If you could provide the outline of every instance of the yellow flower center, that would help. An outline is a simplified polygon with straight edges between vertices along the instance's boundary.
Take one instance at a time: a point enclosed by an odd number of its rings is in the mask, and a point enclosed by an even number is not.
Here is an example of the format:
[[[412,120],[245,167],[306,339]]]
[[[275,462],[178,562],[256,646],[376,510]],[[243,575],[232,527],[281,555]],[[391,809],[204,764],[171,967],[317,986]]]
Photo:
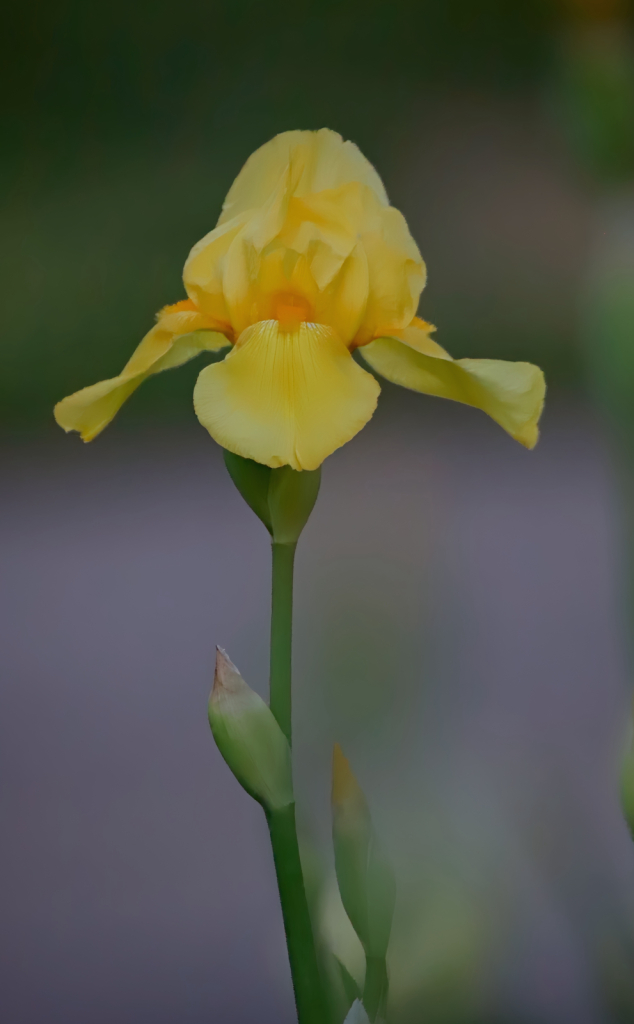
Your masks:
[[[272,303],[273,313],[272,319],[278,320],[280,332],[287,334],[296,332],[302,322],[314,322],[314,313],[310,304],[301,296],[291,293],[279,293],[274,296]]]

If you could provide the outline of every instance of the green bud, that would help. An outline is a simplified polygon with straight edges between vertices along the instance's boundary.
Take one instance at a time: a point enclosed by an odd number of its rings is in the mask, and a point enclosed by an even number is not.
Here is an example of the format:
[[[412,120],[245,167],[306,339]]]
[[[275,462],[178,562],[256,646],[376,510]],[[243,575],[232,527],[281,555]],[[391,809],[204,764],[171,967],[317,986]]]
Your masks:
[[[334,749],[332,798],[334,851],[337,879],[344,908],[368,956],[378,958],[384,957],[387,951],[395,902],[395,884],[392,871],[379,848],[365,797],[340,747],[337,743]]]
[[[264,524],[276,543],[287,544],[296,543],[312,511],[319,492],[321,470],[298,472],[287,466],[273,469],[225,450],[225,464],[234,483],[247,503]]]
[[[343,906],[364,948],[366,959],[366,973],[363,997],[364,1006],[370,1021],[376,1021],[379,1015],[385,1012],[388,990],[388,978],[386,958],[395,904],[395,883],[392,871],[378,845],[365,797],[339,745],[335,745],[333,763],[332,807],[333,815],[333,836],[336,875]]]
[[[214,738],[221,754],[236,778],[247,792],[269,812],[276,811],[293,803],[290,747],[268,706],[244,681],[236,668],[222,649],[217,648],[214,683],[208,706],[209,721]]]

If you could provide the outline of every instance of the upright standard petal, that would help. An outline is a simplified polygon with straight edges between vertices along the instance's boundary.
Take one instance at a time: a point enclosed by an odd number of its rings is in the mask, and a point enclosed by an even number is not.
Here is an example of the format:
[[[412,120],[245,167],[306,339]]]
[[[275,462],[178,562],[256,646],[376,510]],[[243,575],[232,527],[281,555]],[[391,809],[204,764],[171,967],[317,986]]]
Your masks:
[[[380,210],[380,216],[361,233],[361,243],[367,256],[369,276],[369,296],[364,318],[357,337],[357,343],[363,345],[373,338],[406,328],[415,314],[421,293],[426,283],[426,268],[417,246],[410,233],[404,217],[397,209],[389,207]]]
[[[288,174],[291,194],[305,196],[352,182],[359,182],[370,187],[382,203],[387,206],[388,201],[383,184],[377,172],[353,142],[343,140],[339,134],[328,129],[316,131],[290,131],[279,134],[262,146],[249,157],[229,191],[218,223],[222,224],[239,214],[265,205],[278,186],[282,176]]]
[[[380,389],[374,378],[355,363],[345,345],[331,329],[319,324],[302,322],[286,332],[275,319],[255,323],[244,332],[224,361],[207,367],[199,375],[194,394],[195,410],[200,421],[219,444],[230,451],[274,468],[287,465],[296,470],[315,470],[328,455],[351,439],[370,419],[375,409]]]
[[[54,413],[57,423],[66,431],[78,431],[84,441],[91,441],[109,424],[125,401],[148,376],[181,365],[205,350],[216,351],[229,344],[225,336],[212,328],[210,321],[194,308],[192,303],[187,300],[161,310],[158,322],[143,339],[119,376],[87,387],[65,398],[55,406]]]
[[[243,215],[235,218],[229,222],[215,228],[194,245],[189,254],[183,270],[183,282],[188,295],[202,312],[213,318],[219,323],[230,324],[230,317],[225,298],[223,278],[227,256],[232,244],[242,234],[247,218]]]
[[[543,407],[546,387],[542,371],[532,364],[488,359],[454,359],[429,336],[435,328],[416,319],[411,327],[392,336],[379,338],[359,350],[363,357],[374,370],[392,382],[422,393],[454,400],[483,410],[516,440],[530,450],[538,441],[538,423]]]
[[[378,175],[356,147],[331,131],[290,132],[274,138],[249,159],[230,190],[217,227],[192,249],[183,273],[186,290],[201,310],[229,325],[232,338],[237,338],[250,325],[268,319],[277,319],[275,305],[287,296],[308,306],[304,321],[328,324],[347,346],[365,344],[381,334],[406,327],[414,316],[425,279],[425,266],[403,216],[390,206]]]

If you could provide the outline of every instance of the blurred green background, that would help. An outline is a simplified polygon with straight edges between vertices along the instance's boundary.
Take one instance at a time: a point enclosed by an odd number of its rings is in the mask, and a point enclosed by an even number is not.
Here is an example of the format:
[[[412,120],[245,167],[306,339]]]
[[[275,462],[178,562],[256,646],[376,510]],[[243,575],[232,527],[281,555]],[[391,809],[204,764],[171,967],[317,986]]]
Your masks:
[[[216,221],[224,194],[248,154],[279,130],[328,126],[355,140],[383,174],[392,200],[407,215],[431,272],[422,310],[441,330],[440,340],[454,355],[509,356],[541,362],[551,384],[578,385],[581,366],[575,342],[575,297],[588,232],[590,179],[577,169],[560,131],[558,108],[567,100],[561,55],[571,9],[550,0],[291,0],[263,3],[256,0],[114,0],[107,5],[39,0],[26,4],[10,0],[3,15],[1,252],[5,293],[0,404],[3,426],[51,424],[51,404],[81,386],[115,374],[152,322],[155,310],[183,295],[180,274],[187,251]],[[123,417],[192,416],[190,395],[198,364],[145,385]]]

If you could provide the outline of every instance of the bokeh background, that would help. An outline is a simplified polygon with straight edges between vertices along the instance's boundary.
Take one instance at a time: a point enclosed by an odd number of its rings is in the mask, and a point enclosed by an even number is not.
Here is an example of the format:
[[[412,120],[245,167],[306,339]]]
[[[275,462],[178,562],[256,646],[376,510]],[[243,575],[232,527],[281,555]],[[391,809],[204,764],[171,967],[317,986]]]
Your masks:
[[[360,436],[326,462],[319,503],[302,540],[298,563],[295,719],[304,841],[321,886],[323,923],[353,967],[356,952],[340,922],[328,850],[328,772],[333,739],[341,742],[361,780],[400,879],[392,954],[392,1014],[395,1024],[624,1024],[634,1020],[634,850],[618,806],[619,764],[627,742],[630,701],[630,581],[634,430],[634,11],[616,0],[204,0],[113,0],[108,4],[9,0],[3,18],[1,209],[3,327],[0,353],[1,743],[3,832],[2,1017],[9,1024],[256,1024],[292,1022],[292,995],[262,812],[241,792],[213,747],[204,715],[216,642],[225,646],[251,684],[265,693],[269,587],[266,533],[232,489],[219,452],[195,419],[190,401],[198,363],[148,381],[98,441],[88,447],[54,427],[50,408],[61,396],[118,371],[160,307],[183,296],[180,272],[189,247],[214,225],[224,195],[248,153],[282,129],[329,127],[356,141],[380,170],[393,203],[404,211],[430,269],[420,310],[451,354],[529,359],[546,369],[550,394],[539,448],[528,454],[478,412],[385,386],[378,414]]]

